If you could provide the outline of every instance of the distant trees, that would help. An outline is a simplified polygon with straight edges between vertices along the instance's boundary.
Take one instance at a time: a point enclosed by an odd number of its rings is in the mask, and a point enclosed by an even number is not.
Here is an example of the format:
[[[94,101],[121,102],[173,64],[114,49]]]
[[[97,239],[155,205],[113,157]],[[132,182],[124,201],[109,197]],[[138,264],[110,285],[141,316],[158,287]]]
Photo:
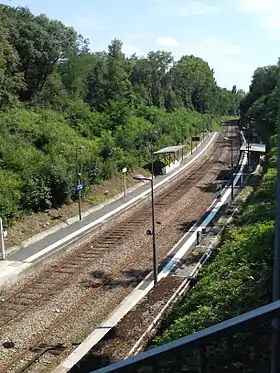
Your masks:
[[[276,127],[279,108],[279,89],[278,85],[279,77],[279,65],[272,65],[259,68],[256,69],[253,75],[252,80],[248,94],[243,98],[240,104],[241,116],[242,120],[244,121],[254,120],[260,133],[263,137],[265,141],[269,142],[269,137],[276,133]]]
[[[179,107],[195,110],[201,113],[207,113],[237,115],[239,103],[241,97],[238,92],[232,92],[218,87],[214,77],[214,72],[205,61],[200,58],[192,56],[183,56],[176,64],[171,53],[163,51],[149,52],[146,58],[134,55],[127,60],[121,51],[122,43],[118,40],[113,40],[106,53],[98,54],[86,81],[87,87],[86,101],[96,110],[103,110],[104,105],[109,101],[126,101],[133,105],[142,104],[162,108],[171,111]]]
[[[122,49],[122,42],[117,39],[112,40],[106,51],[92,53],[89,49],[89,43],[72,28],[43,15],[35,16],[26,8],[14,8],[0,4],[0,215],[7,221],[16,217],[23,211],[39,211],[51,207],[56,207],[75,198],[75,177],[74,150],[77,145],[85,144],[86,148],[82,160],[84,181],[89,185],[111,177],[124,167],[133,168],[147,162],[151,142],[157,147],[177,144],[188,137],[192,126],[198,131],[217,123],[221,115],[238,115],[238,100],[242,97],[236,88],[232,91],[220,88],[215,81],[214,72],[206,62],[194,56],[183,56],[177,63],[169,51],[151,51],[145,56],[125,56]]]
[[[133,106],[144,105],[153,106],[171,111],[179,107],[183,107],[195,110],[201,113],[230,114],[236,113],[236,99],[240,96],[235,86],[232,91],[224,90],[218,87],[214,77],[214,72],[204,60],[194,56],[183,56],[176,64],[171,53],[164,51],[150,51],[146,57],[133,55],[127,59],[122,50],[122,42],[117,39],[113,39],[106,52],[90,53],[87,41],[72,28],[64,25],[60,22],[48,19],[45,15],[34,16],[27,8],[14,8],[0,4],[0,39],[2,47],[0,52],[1,108],[8,105],[18,99],[23,102],[31,102],[37,105],[64,111],[68,101],[78,99],[86,101],[92,109],[100,111],[111,101],[120,101],[129,103]]]

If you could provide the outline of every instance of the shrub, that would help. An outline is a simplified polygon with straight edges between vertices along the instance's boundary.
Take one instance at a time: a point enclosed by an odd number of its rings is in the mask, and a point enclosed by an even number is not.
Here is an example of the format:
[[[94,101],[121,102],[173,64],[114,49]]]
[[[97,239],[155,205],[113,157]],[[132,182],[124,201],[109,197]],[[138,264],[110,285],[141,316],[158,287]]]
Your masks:
[[[20,212],[21,190],[21,182],[17,175],[10,171],[0,169],[0,214],[5,224],[9,223],[11,221],[15,218],[19,216]]]

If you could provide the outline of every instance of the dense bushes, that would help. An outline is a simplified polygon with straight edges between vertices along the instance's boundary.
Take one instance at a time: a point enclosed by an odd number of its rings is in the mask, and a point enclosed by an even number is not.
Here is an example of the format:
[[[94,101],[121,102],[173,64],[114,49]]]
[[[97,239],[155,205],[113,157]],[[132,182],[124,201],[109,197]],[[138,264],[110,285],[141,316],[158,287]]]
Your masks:
[[[51,112],[13,109],[7,113],[3,113],[0,119],[0,148],[2,172],[8,173],[9,170],[15,181],[10,180],[12,176],[8,177],[9,182],[1,182],[2,195],[10,194],[11,184],[16,185],[15,191],[19,190],[19,195],[9,207],[0,211],[2,216],[6,221],[17,216],[20,210],[37,211],[53,206],[58,206],[70,200],[74,196],[75,158],[75,150],[81,143],[85,145],[88,152],[82,155],[83,162],[89,159],[89,154],[97,154],[97,142],[84,139],[68,126],[62,115]]]
[[[7,170],[0,170],[0,210],[3,217],[7,220],[13,219],[13,218],[18,216],[20,211],[21,193],[21,182],[17,175]]]
[[[1,215],[6,222],[17,216],[20,211],[38,211],[70,202],[75,197],[74,186],[76,182],[76,148],[82,144],[86,148],[78,152],[78,164],[82,167],[83,181],[87,184],[95,183],[112,177],[124,167],[131,169],[147,161],[149,156],[149,143],[154,140],[154,147],[176,144],[189,136],[189,130],[192,124],[197,124],[198,130],[207,125],[215,126],[219,123],[212,118],[180,108],[173,113],[168,113],[161,109],[144,107],[138,109],[134,112],[130,111],[126,117],[126,121],[116,126],[113,130],[100,128],[109,128],[114,123],[113,112],[109,115],[90,111],[87,105],[82,102],[74,102],[65,115],[44,109],[33,109],[15,108],[3,113],[0,118],[0,154],[2,175],[1,180],[1,194],[5,201],[1,202]],[[10,191],[14,185],[16,195],[12,198]],[[6,200],[6,195],[11,197]]]

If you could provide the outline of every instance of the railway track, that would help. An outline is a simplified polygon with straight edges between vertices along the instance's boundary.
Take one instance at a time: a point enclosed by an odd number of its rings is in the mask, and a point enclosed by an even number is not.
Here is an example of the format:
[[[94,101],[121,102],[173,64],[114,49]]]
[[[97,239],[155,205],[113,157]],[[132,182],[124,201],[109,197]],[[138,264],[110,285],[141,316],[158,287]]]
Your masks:
[[[13,323],[20,323],[33,310],[42,308],[64,289],[68,287],[70,283],[91,266],[94,260],[109,253],[121,244],[136,231],[142,230],[150,219],[150,212],[145,205],[138,209],[129,218],[109,231],[105,231],[88,244],[84,245],[68,255],[61,261],[52,265],[16,291],[3,298],[0,307],[0,325],[2,329]],[[51,336],[67,326],[68,320],[79,311],[84,304],[95,297],[105,289],[110,289],[111,279],[127,282],[127,292],[142,279],[149,269],[146,265],[140,267],[136,276],[130,277],[124,274],[123,269],[135,268],[135,256],[140,264],[144,257],[147,259],[147,255],[142,246],[128,259],[120,260],[115,265],[114,270],[110,272],[110,276],[100,276],[89,281],[86,278],[83,284],[87,283],[85,294],[79,298],[77,302],[59,316],[49,325],[32,338],[26,347],[21,349],[20,353],[12,353],[9,362],[0,371],[1,373],[12,372],[20,373],[29,370],[28,363],[31,367],[38,354],[42,357],[48,355],[54,361],[69,352],[69,346],[64,346],[61,342],[53,344]],[[225,152],[224,141],[219,139],[215,150],[199,163],[199,168],[188,171],[188,178],[182,175],[170,184],[171,188],[165,190],[156,197],[156,215],[162,215],[168,213],[168,207],[176,203],[185,194],[187,190],[196,185],[214,164],[218,168],[227,164],[229,151]],[[181,218],[177,217],[163,227],[158,229],[158,233],[162,235],[162,231],[177,225]],[[160,258],[163,259],[170,247],[160,253]],[[217,165],[217,160],[222,163]]]
[[[92,243],[95,245],[86,245],[79,248],[71,255],[67,256],[63,261],[56,264],[44,271],[38,276],[17,291],[12,293],[7,297],[2,297],[0,292],[1,301],[0,308],[0,328],[9,324],[33,309],[47,302],[64,288],[68,286],[70,280],[74,278],[81,272],[95,259],[104,254],[117,245],[136,229],[142,227],[150,218],[150,212],[144,205],[141,210],[127,221],[109,232],[105,232]],[[206,171],[209,166],[210,155],[203,162],[198,170],[193,169],[187,179],[183,178],[173,187],[171,191],[169,189],[157,196],[155,204],[157,214],[159,214],[185,193],[187,188],[196,183]],[[221,154],[221,149],[218,153]]]

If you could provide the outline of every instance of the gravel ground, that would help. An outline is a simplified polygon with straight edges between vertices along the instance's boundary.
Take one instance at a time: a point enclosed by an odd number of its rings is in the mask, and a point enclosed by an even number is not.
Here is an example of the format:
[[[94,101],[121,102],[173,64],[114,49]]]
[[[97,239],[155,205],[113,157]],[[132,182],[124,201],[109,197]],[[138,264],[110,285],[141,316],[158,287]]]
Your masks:
[[[74,305],[81,304],[73,314],[57,330],[52,332],[52,338],[45,338],[44,343],[56,343],[61,342],[67,346],[67,352],[73,348],[73,343],[77,343],[81,340],[110,313],[131,290],[131,281],[136,280],[142,273],[151,269],[152,258],[151,239],[143,234],[148,227],[145,223],[135,229],[126,239],[113,249],[105,250],[103,255],[95,259],[93,263],[72,280],[68,287],[56,295],[46,304],[26,314],[24,319],[20,320],[12,325],[1,328],[1,343],[12,340],[15,344],[15,348],[8,350],[0,347],[0,363],[3,367],[17,354],[30,346],[31,341],[38,338],[64,315],[71,311]],[[198,183],[196,179],[192,180],[197,184],[187,189],[185,194],[169,206],[167,199],[166,206],[156,208],[157,219],[162,223],[157,227],[159,255],[162,259],[183,234],[182,229],[177,225],[192,220],[197,220],[211,202],[213,198],[213,192],[205,193],[204,186],[213,181],[224,161],[228,159],[229,149],[225,148],[222,153],[218,150],[213,151],[213,158],[220,160],[212,167],[212,161]],[[110,281],[110,286],[105,287],[101,290],[92,289],[92,283],[99,282],[105,278]],[[40,361],[43,367],[42,371],[47,372],[46,368],[54,358],[50,355],[45,355]],[[117,220],[120,227],[137,212],[129,212]],[[42,268],[47,269],[51,264],[58,263],[74,250],[73,248]],[[33,275],[18,284],[19,288],[26,286],[37,275]],[[105,232],[105,228],[90,237],[93,243],[101,233]],[[116,230],[116,221],[106,226],[106,231],[112,228]],[[39,363],[28,371],[39,372]],[[3,292],[0,297],[4,299],[8,292]],[[182,178],[188,176],[189,170]],[[28,360],[23,357],[22,362]],[[15,372],[15,366],[11,371]],[[195,205],[194,201],[200,202]]]
[[[130,350],[148,327],[161,310],[162,308],[182,282],[183,280],[177,277],[167,277],[158,283],[157,287],[154,289],[145,297],[123,318],[119,324],[110,331],[102,341],[91,350],[86,359],[80,363],[79,368],[75,368],[71,370],[71,373],[81,373],[88,372],[100,368],[113,362],[121,360],[125,358]]]

